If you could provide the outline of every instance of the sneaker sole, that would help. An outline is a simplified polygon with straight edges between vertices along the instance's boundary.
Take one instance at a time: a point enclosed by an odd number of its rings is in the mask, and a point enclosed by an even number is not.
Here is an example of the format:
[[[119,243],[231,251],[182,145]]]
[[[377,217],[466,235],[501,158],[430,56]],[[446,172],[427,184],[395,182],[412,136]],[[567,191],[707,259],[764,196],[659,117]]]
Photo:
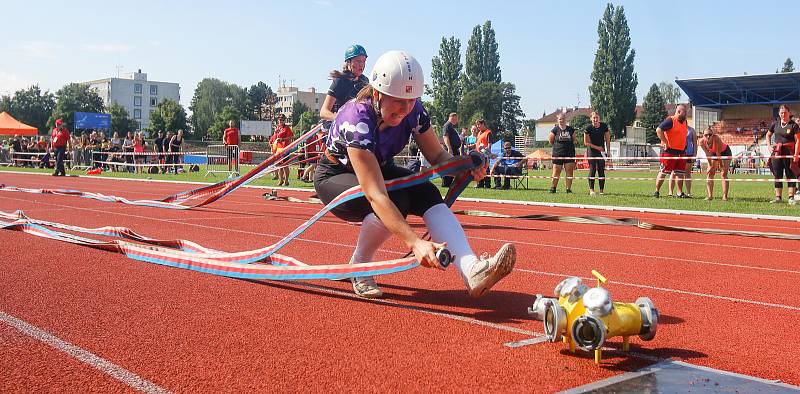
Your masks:
[[[507,244],[510,245],[506,249],[506,254],[499,256],[500,261],[494,269],[480,285],[474,288],[469,290],[469,296],[473,298],[478,298],[484,295],[498,282],[510,273],[511,273],[516,261],[516,249],[514,244]]]
[[[377,289],[376,291],[370,292],[359,292],[354,283],[351,281],[354,294],[361,298],[371,299],[375,299],[382,298],[383,294],[381,290]]]

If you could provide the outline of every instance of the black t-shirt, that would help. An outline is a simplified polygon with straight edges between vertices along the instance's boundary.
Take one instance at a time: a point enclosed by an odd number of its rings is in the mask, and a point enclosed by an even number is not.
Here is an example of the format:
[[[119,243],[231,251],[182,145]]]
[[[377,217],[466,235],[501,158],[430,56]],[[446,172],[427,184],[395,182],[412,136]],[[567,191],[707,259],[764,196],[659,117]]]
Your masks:
[[[599,127],[597,128],[590,124],[586,126],[584,131],[589,137],[592,144],[606,148],[605,147],[605,133],[609,131],[607,124],[601,122]],[[590,157],[600,157],[601,155],[600,151],[594,148],[589,148],[588,153]]]
[[[461,140],[456,127],[448,121],[444,124],[442,129],[444,135],[449,141],[453,151],[449,152],[454,155],[459,154],[461,145]]]
[[[781,123],[780,119],[779,121],[773,122],[769,129],[773,134],[774,143],[787,143],[795,141],[795,135],[800,131],[798,128],[798,124],[793,121],[789,121],[784,127]]]
[[[555,135],[553,146],[553,156],[570,157],[575,155],[575,146],[573,140],[575,129],[571,126],[567,126],[565,129],[561,130],[557,124],[550,132]]]
[[[164,150],[163,144],[164,138],[159,137],[154,139],[154,144],[157,152],[163,152]]]
[[[12,149],[16,152],[18,152],[22,151],[22,148],[21,143],[19,139],[13,139],[11,145],[12,145]]]
[[[360,90],[369,83],[368,78],[362,74],[360,77],[355,80],[352,79],[353,75],[349,72],[345,72],[342,77],[337,78],[333,80],[327,93],[329,95],[335,98],[336,100],[331,110],[334,113],[338,112],[339,108],[351,99],[355,98]]]

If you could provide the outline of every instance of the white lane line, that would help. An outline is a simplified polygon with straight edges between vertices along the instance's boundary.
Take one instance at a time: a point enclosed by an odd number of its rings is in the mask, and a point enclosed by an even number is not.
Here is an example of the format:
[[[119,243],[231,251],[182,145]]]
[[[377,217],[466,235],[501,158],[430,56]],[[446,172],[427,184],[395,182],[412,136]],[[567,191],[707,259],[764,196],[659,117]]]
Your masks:
[[[15,317],[0,311],[0,320],[8,325],[29,336],[54,348],[67,354],[73,358],[86,364],[125,384],[137,390],[147,393],[169,393],[171,392],[111,362],[75,345],[65,341],[51,334],[46,331]]]
[[[340,296],[344,296],[362,301],[393,306],[398,308],[410,310],[421,313],[449,319],[508,332],[536,337],[544,337],[543,333],[532,331],[510,326],[489,322],[455,314],[433,310],[421,307],[401,303],[385,299],[367,299],[359,297],[353,293],[308,283],[291,281],[290,283],[303,287],[311,288],[315,290]]]
[[[478,237],[471,237],[469,238],[494,241],[499,242],[513,242],[520,244],[586,251],[601,252],[648,258],[655,258],[668,259],[686,262],[708,263],[716,265],[731,266],[737,266],[731,264],[707,262],[696,260],[675,258],[659,256],[640,255],[620,252],[606,251],[600,251],[592,249],[573,247],[569,247],[561,245],[540,244],[520,241]],[[244,230],[238,230],[190,223],[178,222],[166,219],[161,219],[131,214],[112,212],[106,212],[111,214],[165,222],[182,225],[255,235],[266,236],[276,238],[282,238],[273,234],[256,232]],[[709,297],[727,300],[740,300],[733,297],[719,296],[676,289],[649,287],[648,285],[632,284],[628,284],[634,287],[649,288],[688,295],[692,295],[700,297]],[[306,239],[298,237],[297,240],[302,240],[307,242],[325,244],[340,247],[354,247],[355,245]],[[755,301],[742,300],[741,302],[745,302],[758,305],[779,307],[786,309],[795,309],[800,310],[800,308],[777,304],[772,304]],[[515,271],[520,271],[555,276],[568,277],[573,275],[551,273],[539,271],[516,268]],[[800,274],[800,271],[791,271],[758,267],[738,266],[742,268],[759,269],[782,272],[783,271]],[[381,251],[404,256],[405,252],[396,251],[381,249]],[[89,208],[82,208],[74,207],[75,209],[99,212],[105,211]],[[61,204],[43,203],[39,202],[42,204],[58,206],[65,206]],[[5,199],[27,201],[5,197],[0,197],[0,199]],[[614,282],[622,284],[624,282]]]
[[[544,335],[540,336],[523,340],[505,343],[504,346],[511,348],[518,348],[526,346],[548,342],[548,338]]]
[[[647,285],[625,282],[608,280],[608,284],[617,284],[625,286],[654,290],[685,295],[722,300],[768,307],[800,311],[800,307],[793,306],[739,298],[691,291],[683,290]],[[567,278],[575,275],[532,270],[518,268],[513,271],[523,272],[541,275]],[[581,279],[591,281],[595,278],[586,277],[582,277]]]

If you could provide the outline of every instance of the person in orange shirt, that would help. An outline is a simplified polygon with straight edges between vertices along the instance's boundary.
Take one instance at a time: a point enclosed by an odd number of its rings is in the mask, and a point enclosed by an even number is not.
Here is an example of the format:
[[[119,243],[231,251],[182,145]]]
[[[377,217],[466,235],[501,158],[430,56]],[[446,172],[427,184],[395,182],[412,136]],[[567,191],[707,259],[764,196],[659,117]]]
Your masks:
[[[226,147],[229,171],[232,176],[235,172],[238,176],[238,148],[240,141],[240,130],[235,125],[235,120],[229,120],[229,127],[224,130],[223,142]]]
[[[279,114],[277,120],[278,124],[275,131],[275,154],[279,154],[286,146],[290,144],[293,138],[293,133],[291,128],[285,124],[286,118],[284,114]],[[278,170],[279,181],[278,186],[288,186],[289,171],[288,166]]]
[[[686,108],[683,104],[676,106],[675,115],[669,117],[660,124],[656,130],[656,134],[661,141],[661,167],[656,180],[656,189],[652,196],[658,199],[660,189],[665,179],[667,173],[673,173],[676,175],[679,194],[678,198],[690,198],[683,190],[683,184],[685,177],[686,161],[683,157],[685,152],[688,132],[688,125],[686,117]]]
[[[492,131],[486,127],[485,120],[481,119],[474,124],[478,130],[478,134],[475,146],[475,150],[482,153],[487,157],[491,157],[490,150],[490,136]],[[491,177],[487,176],[477,183],[476,188],[491,188]]]

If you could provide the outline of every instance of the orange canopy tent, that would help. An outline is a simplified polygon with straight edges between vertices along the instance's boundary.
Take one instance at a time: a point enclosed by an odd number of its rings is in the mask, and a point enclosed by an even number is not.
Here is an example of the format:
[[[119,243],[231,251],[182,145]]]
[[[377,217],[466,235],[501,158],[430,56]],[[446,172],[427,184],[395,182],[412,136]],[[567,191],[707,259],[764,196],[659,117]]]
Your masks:
[[[546,151],[541,149],[539,149],[527,155],[526,158],[530,160],[528,160],[528,167],[532,167],[535,160],[539,162],[543,160],[547,160],[552,159],[552,155]]]
[[[38,134],[37,128],[32,126],[27,125],[17,120],[5,111],[0,114],[0,135],[14,135],[14,134],[34,136]]]

